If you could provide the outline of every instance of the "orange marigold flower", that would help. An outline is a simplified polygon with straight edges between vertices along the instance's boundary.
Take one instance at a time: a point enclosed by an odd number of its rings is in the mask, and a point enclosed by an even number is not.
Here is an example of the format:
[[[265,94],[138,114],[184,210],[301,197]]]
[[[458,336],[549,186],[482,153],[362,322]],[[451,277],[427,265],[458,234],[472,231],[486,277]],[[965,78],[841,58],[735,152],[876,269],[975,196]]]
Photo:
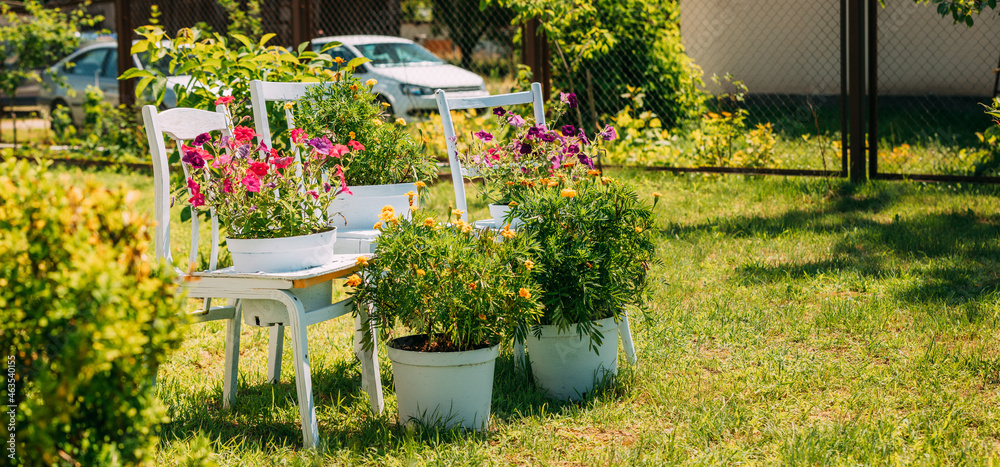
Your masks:
[[[356,133],[354,131],[350,131],[349,134],[349,138],[353,140],[354,139],[356,139]]]
[[[501,234],[504,238],[509,239],[513,238],[515,235],[515,233],[509,229],[509,224],[507,224],[506,228],[501,231]]]
[[[346,61],[344,58],[338,56],[333,59],[334,62],[338,64],[343,63]]]
[[[593,176],[598,176],[602,173],[598,170],[594,169],[587,171],[587,174]]]
[[[356,260],[356,265],[359,266],[366,266],[369,264],[368,259],[367,257],[363,256],[359,256]]]
[[[516,184],[517,183],[512,181],[508,181],[504,183],[508,186],[515,186]]]
[[[420,190],[426,187],[426,183],[421,181],[417,181],[416,183],[415,181],[415,185],[418,190]]]
[[[424,221],[424,225],[427,227],[432,227],[434,226],[436,222],[434,218],[432,217],[427,217]]]
[[[294,103],[292,101],[288,101],[283,106],[285,110],[290,110],[294,107]]]
[[[473,291],[477,289],[477,284],[474,282],[470,282],[467,286],[469,289]]]
[[[426,274],[425,270],[421,269],[418,268],[416,271],[416,275],[421,276],[427,275]]]
[[[360,276],[356,274],[353,274],[347,278],[346,282],[346,286],[355,287],[361,284],[362,280]]]
[[[457,219],[459,219],[464,215],[464,211],[456,209],[453,209],[452,214],[456,216]]]
[[[512,201],[508,203],[508,206],[513,207],[518,205],[519,204],[515,201]]]
[[[402,118],[397,118],[395,121],[396,124],[401,126],[405,126],[406,124],[406,120]]]
[[[472,225],[467,223],[463,223],[461,227],[461,232],[464,233],[469,233],[474,229]]]
[[[352,84],[349,86],[352,91],[357,91],[359,88],[357,84]]]
[[[373,87],[376,83],[377,85],[377,80],[373,79],[370,79],[366,81],[366,85],[370,87]]]
[[[653,192],[652,195],[655,198],[660,198],[662,196],[661,193],[657,192]]]
[[[576,196],[577,192],[574,190],[570,188],[564,188],[559,194],[563,197],[572,198]]]
[[[383,224],[381,221],[374,223],[373,228],[375,230],[380,230]]]
[[[638,233],[640,233],[644,230],[640,227],[636,226],[635,229],[635,231]]]
[[[524,264],[525,264],[526,268],[530,270],[531,269],[535,266],[534,265],[533,261],[529,260],[526,260]]]
[[[486,315],[484,314],[479,314],[478,317],[480,320],[484,320],[486,319]]]
[[[559,184],[559,182],[554,180],[550,180],[547,184],[548,187],[557,187]]]
[[[523,288],[520,288],[518,293],[520,297],[524,298],[525,299],[529,299],[531,296],[530,291],[529,293],[528,289],[521,287]]]

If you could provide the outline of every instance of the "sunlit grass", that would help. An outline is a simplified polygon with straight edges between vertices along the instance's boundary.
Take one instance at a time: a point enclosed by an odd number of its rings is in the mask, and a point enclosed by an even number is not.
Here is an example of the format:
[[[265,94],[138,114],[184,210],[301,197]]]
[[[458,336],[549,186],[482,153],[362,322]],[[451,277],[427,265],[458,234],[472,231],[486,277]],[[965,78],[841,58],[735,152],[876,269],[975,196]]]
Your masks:
[[[290,350],[286,348],[282,381],[275,387],[264,382],[267,330],[243,327],[239,396],[232,410],[221,409],[223,328],[218,322],[190,327],[185,344],[161,370],[158,391],[173,419],[163,427],[157,464],[175,465],[203,455],[223,465],[358,465],[465,464],[571,465],[758,464],[764,465],[979,464],[1000,460],[1000,210],[997,187],[886,182],[852,185],[839,179],[682,175],[629,171],[610,174],[634,182],[644,200],[655,190],[663,195],[657,207],[658,262],[651,269],[655,297],[648,310],[631,312],[639,363],[629,366],[622,359],[622,375],[611,388],[577,404],[547,402],[524,377],[517,375],[506,351],[498,361],[490,432],[482,434],[401,429],[394,422],[395,401],[390,368],[383,349],[382,377],[386,390],[386,413],[374,416],[360,387],[360,367],[351,354],[351,322],[345,318],[310,327],[309,341],[322,448],[316,453],[302,450]],[[425,202],[443,213],[454,196],[449,181],[430,186]],[[110,184],[124,182],[149,193],[151,179],[138,175],[98,174]],[[484,207],[476,203],[472,218],[486,216]]]

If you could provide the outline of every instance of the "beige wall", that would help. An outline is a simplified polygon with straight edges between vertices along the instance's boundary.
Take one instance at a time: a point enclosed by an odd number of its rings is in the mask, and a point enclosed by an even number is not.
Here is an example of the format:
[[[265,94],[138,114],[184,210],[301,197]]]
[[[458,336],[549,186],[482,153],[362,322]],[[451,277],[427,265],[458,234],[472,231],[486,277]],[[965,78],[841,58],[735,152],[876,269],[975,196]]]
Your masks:
[[[840,0],[681,0],[681,26],[685,45],[690,56],[704,69],[706,82],[713,91],[718,89],[709,81],[713,73],[721,76],[728,72],[746,83],[752,93],[807,94],[837,94],[840,90]],[[903,95],[926,94],[984,96],[992,95],[995,69],[1000,52],[1000,24],[995,13],[988,12],[977,18],[973,28],[953,24],[951,19],[938,16],[933,5],[915,5],[912,0],[886,0],[887,8],[879,10],[879,90],[881,94]]]

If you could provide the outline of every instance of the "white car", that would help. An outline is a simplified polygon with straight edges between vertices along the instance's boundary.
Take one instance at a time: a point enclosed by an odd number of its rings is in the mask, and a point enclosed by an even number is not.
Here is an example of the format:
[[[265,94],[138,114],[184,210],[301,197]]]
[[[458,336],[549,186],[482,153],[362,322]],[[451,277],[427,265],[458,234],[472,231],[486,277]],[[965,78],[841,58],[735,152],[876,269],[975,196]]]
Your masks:
[[[83,107],[86,89],[90,86],[98,87],[104,94],[104,100],[114,104],[119,102],[118,59],[117,42],[102,42],[80,48],[48,69],[42,76],[45,85],[35,84],[24,87],[26,95],[37,95],[37,105],[41,111],[50,115],[53,110],[60,106],[69,107],[74,125],[81,126],[85,119]],[[163,102],[163,107],[168,108],[176,106],[176,96],[173,90],[175,84],[185,85],[191,80],[187,76],[172,76],[168,78],[167,89]],[[141,69],[148,69],[151,65],[137,54],[133,54],[133,64]],[[162,60],[163,64],[152,64],[166,75],[168,60]],[[50,74],[61,75],[64,79],[64,85],[57,85]]]
[[[343,45],[325,51],[332,57],[340,57],[347,61],[360,56],[372,60],[355,69],[355,75],[363,81],[374,78],[377,82],[373,90],[383,102],[390,104],[389,113],[398,116],[410,115],[424,111],[437,111],[437,105],[434,94],[437,89],[442,89],[455,97],[489,96],[483,78],[472,72],[447,63],[420,45],[410,40],[398,37],[371,35],[349,35],[317,38],[312,40],[313,49],[319,52],[331,42],[339,42]]]

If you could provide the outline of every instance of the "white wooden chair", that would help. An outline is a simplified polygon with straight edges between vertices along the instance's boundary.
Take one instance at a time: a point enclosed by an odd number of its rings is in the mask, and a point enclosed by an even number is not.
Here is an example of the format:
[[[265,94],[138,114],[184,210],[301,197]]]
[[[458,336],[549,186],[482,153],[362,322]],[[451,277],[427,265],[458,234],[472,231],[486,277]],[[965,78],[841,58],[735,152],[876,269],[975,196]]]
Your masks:
[[[219,237],[219,223],[213,211],[211,235],[212,239],[208,270],[189,273],[179,270],[179,281],[190,298],[204,298],[203,308],[191,314],[197,322],[226,320],[226,333],[223,406],[229,407],[236,395],[238,370],[240,332],[244,303],[278,302],[277,312],[262,324],[258,318],[254,323],[272,327],[286,326],[291,328],[296,387],[303,433],[303,445],[307,448],[314,448],[319,440],[313,393],[307,337],[307,326],[351,313],[354,303],[349,299],[334,304],[328,286],[324,297],[322,287],[334,279],[345,276],[356,270],[357,254],[337,255],[331,263],[318,267],[289,273],[237,273],[231,268],[217,269]],[[170,170],[164,135],[174,140],[178,149],[182,141],[188,141],[200,134],[213,131],[228,132],[229,123],[221,105],[217,112],[177,107],[160,113],[152,104],[141,109],[151,152],[154,172],[155,250],[157,258],[172,264],[170,207],[173,203],[170,188]],[[367,352],[362,359],[362,376],[373,412],[380,413],[383,408],[382,388],[376,352]],[[191,216],[190,265],[197,265],[199,236],[198,216]],[[228,298],[226,306],[211,306],[211,298]],[[280,354],[269,356],[269,365],[280,365]]]
[[[456,207],[463,212],[464,220],[469,221],[464,178],[469,175],[468,169],[463,168],[457,152],[457,136],[451,114],[453,110],[486,109],[516,105],[532,104],[534,120],[536,125],[546,124],[544,112],[542,87],[540,83],[533,82],[529,91],[478,97],[449,98],[444,90],[436,90],[436,97],[444,131],[455,196]],[[619,325],[625,355],[630,363],[635,363],[636,357],[627,314],[625,314]],[[524,362],[524,343],[515,343],[515,362]],[[476,226],[494,225],[492,220],[478,220]]]
[[[304,97],[309,87],[322,85],[318,82],[299,83],[293,82],[270,82],[259,80],[252,80],[250,84],[251,103],[256,132],[267,147],[272,147],[273,139],[268,117],[267,106],[268,102],[292,102]],[[338,227],[337,240],[334,247],[336,253],[369,254],[374,251],[374,242],[380,231],[354,223],[351,227],[345,226]],[[270,329],[270,354],[275,357],[269,361],[268,374],[271,379],[277,381],[280,377],[280,358],[283,342],[283,329],[280,325]],[[368,322],[359,315],[355,322],[355,332],[354,349],[359,359],[365,358],[361,328]],[[394,206],[404,213],[409,201],[405,195],[401,197],[386,198],[386,203]],[[284,112],[288,129],[295,127],[293,111],[286,108]],[[363,380],[363,384],[367,384],[367,380]],[[296,158],[301,156],[296,152]]]

